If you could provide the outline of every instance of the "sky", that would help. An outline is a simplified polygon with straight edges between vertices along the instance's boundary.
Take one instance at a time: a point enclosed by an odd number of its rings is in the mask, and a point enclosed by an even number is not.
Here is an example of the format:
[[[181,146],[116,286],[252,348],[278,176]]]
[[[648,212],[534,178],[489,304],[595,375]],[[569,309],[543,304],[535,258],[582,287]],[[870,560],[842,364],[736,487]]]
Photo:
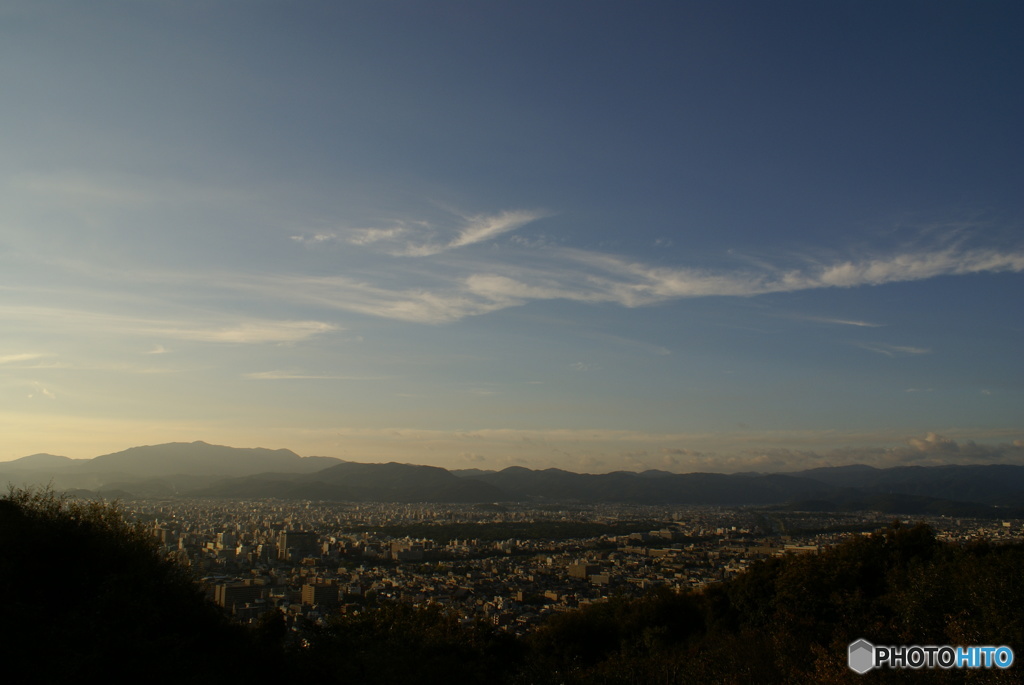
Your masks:
[[[1024,463],[1024,6],[1017,2],[508,1],[108,0],[7,0],[0,13],[0,461],[43,452],[84,459],[138,445],[200,440],[239,447],[268,447],[362,462],[400,461],[455,469],[558,468],[576,471],[783,471],[842,464]]]

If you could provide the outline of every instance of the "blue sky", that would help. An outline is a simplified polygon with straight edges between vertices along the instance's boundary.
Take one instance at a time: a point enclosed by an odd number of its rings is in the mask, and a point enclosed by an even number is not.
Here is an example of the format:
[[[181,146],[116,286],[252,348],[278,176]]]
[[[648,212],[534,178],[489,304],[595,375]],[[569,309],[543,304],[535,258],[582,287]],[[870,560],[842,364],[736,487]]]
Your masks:
[[[1024,11],[1016,2],[441,2],[7,2],[0,9],[0,131],[0,423],[5,438],[0,460],[43,451],[85,458],[139,444],[197,440],[239,446],[287,447],[305,455],[497,469],[515,464],[576,470],[768,471],[857,462],[877,464],[1024,461],[1024,41]]]

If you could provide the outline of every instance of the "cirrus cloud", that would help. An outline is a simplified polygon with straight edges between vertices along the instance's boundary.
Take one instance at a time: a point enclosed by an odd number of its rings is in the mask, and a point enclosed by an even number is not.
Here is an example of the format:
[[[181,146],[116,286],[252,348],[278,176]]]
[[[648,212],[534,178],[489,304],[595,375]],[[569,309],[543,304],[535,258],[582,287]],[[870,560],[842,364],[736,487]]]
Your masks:
[[[762,262],[756,267],[708,269],[655,266],[613,254],[563,247],[532,248],[511,244],[498,251],[466,255],[446,254],[451,247],[472,245],[523,225],[538,215],[527,212],[511,212],[487,217],[461,231],[457,238],[445,244],[392,244],[391,238],[405,233],[381,233],[380,239],[396,250],[391,255],[427,257],[414,272],[397,263],[381,262],[358,278],[350,276],[289,276],[245,277],[233,280],[234,287],[262,289],[269,297],[284,297],[379,317],[422,323],[442,323],[544,300],[563,300],[594,304],[610,303],[629,308],[655,305],[673,300],[708,297],[753,297],[766,294],[823,289],[866,287],[945,276],[1024,271],[1024,250],[966,249],[945,247],[829,263],[805,260],[801,265],[781,267]],[[928,353],[924,348],[877,345],[866,348],[885,355]],[[841,319],[818,319],[831,323],[875,329],[879,324]]]

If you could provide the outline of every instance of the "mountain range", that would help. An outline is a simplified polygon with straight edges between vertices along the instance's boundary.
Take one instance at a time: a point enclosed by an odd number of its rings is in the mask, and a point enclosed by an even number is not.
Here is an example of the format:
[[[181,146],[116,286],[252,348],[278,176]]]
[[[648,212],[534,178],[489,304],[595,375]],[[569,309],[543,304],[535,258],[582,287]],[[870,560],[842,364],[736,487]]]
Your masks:
[[[673,473],[658,471],[582,474],[558,469],[534,470],[513,466],[500,471],[458,470],[398,463],[364,464],[327,457],[301,457],[288,449],[238,448],[196,442],[137,447],[80,461],[44,453],[0,463],[0,480],[16,487],[49,485],[56,489],[113,498],[188,496],[215,498],[270,498],[339,501],[371,501],[473,503],[502,501],[719,505],[775,505],[821,511],[868,509],[897,513],[1011,516],[1024,507],[1024,465],[902,467],[879,469],[863,465],[819,468],[792,473],[764,474]]]

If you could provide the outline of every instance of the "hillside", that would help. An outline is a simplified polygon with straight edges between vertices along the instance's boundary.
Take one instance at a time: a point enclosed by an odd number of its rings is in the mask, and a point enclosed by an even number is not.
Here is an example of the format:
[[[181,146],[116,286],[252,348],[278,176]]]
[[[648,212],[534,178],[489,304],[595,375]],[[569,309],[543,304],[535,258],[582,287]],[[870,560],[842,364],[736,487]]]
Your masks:
[[[1,661],[7,682],[81,683],[84,674],[102,674],[105,681],[134,682],[144,673],[146,682],[181,682],[180,672],[189,672],[188,682],[213,683],[237,682],[280,671],[278,659],[259,650],[257,636],[228,622],[218,609],[206,601],[187,570],[159,557],[149,532],[125,523],[118,511],[107,506],[63,500],[47,492],[14,491],[0,501],[0,622],[13,629],[5,631]]]

